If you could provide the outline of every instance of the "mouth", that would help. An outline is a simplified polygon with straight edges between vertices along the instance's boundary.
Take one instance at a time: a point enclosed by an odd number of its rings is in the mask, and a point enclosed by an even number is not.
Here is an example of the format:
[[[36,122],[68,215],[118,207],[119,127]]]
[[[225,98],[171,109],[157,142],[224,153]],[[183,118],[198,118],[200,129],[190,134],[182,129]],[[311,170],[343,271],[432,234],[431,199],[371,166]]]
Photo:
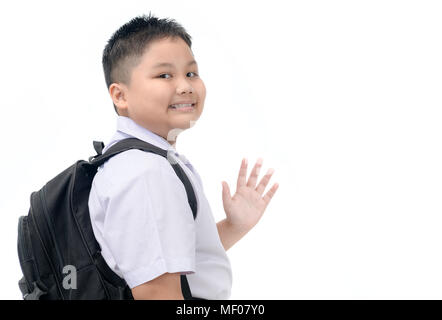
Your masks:
[[[196,103],[191,103],[193,104],[188,103],[190,104],[182,104],[170,105],[168,108],[172,110],[186,112],[190,112],[194,110],[196,106]]]

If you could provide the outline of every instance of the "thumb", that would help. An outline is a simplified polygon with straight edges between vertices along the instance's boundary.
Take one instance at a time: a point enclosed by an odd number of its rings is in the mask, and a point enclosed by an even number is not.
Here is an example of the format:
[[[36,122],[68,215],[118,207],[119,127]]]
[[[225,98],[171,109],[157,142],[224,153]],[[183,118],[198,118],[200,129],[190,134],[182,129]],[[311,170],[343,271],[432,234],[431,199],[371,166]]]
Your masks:
[[[228,184],[226,182],[222,181],[222,198],[225,203],[229,202],[231,198],[230,190]]]

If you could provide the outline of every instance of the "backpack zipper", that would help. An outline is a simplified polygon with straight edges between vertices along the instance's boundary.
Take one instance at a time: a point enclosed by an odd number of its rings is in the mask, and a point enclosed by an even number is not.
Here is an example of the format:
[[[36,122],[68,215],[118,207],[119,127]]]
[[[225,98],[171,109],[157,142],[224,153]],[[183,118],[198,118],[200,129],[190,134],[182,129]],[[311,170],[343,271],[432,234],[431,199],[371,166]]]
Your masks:
[[[25,259],[30,256],[29,253],[29,251],[27,247],[23,242],[26,241],[24,234],[24,229],[23,231],[25,221],[27,220],[25,216],[21,216],[19,219],[18,238],[19,239],[18,244],[19,248],[21,248],[21,250],[19,252],[19,257],[22,261],[26,261]]]
[[[26,231],[24,229],[23,231],[24,225],[24,223],[27,223],[27,220],[25,216],[21,216],[19,219],[18,238],[18,243],[19,251],[18,249],[20,265],[32,259],[30,256],[28,248],[25,244],[27,240],[25,235]],[[32,287],[29,281],[25,276],[24,278],[29,292],[31,287]],[[37,273],[38,275],[38,271],[36,272],[35,268],[34,261],[32,261],[32,269],[35,273],[31,276],[34,277]],[[21,268],[23,273],[24,275],[24,271],[23,268]]]
[[[74,211],[74,207],[72,201],[72,197],[69,197],[69,201],[70,211],[71,212],[82,240],[85,245],[86,250],[90,259],[98,274],[99,279],[102,286],[103,287],[107,298],[111,299],[111,295],[108,290],[107,286],[104,284],[104,280],[102,279],[102,275],[98,268],[97,264],[95,260],[96,260],[93,256],[83,234],[82,228],[81,228]],[[76,179],[77,167],[79,163],[80,162],[77,162],[75,167],[73,170],[73,181],[77,180]],[[69,192],[72,196],[73,192],[74,187],[74,183],[72,183],[69,188],[70,188]],[[109,279],[109,282],[119,288],[119,286],[113,283]],[[88,211],[89,213],[89,208]]]
[[[52,239],[55,247],[59,262],[59,267],[62,268],[64,266],[60,251],[55,237],[55,233],[52,222],[49,215],[48,211],[49,211],[47,207],[45,193],[46,195],[46,187],[45,185],[40,193],[40,199],[43,207],[44,215],[46,219],[51,236]],[[63,272],[59,269],[59,273]]]

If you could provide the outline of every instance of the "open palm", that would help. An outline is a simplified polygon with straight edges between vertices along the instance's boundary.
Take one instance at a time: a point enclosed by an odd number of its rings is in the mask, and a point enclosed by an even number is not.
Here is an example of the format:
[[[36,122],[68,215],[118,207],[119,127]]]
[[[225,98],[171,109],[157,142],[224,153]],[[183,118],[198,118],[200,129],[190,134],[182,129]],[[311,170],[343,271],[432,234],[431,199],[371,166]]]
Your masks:
[[[247,182],[246,183],[247,171],[247,160],[244,158],[241,164],[237,182],[237,188],[235,194],[231,197],[229,185],[225,182],[222,182],[223,187],[222,192],[223,205],[226,215],[227,222],[233,226],[237,230],[248,231],[255,226],[260,219],[273,196],[278,188],[278,183],[275,183],[264,196],[262,196],[274,170],[270,168],[258,185],[256,185],[259,173],[262,166],[262,159],[258,159],[253,169]]]

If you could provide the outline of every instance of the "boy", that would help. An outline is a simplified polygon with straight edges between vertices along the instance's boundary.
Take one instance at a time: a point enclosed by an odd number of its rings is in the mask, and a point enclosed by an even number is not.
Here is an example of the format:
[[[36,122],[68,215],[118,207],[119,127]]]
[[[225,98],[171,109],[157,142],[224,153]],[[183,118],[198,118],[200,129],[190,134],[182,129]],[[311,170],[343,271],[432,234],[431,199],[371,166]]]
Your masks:
[[[135,137],[168,151],[170,158],[166,159],[158,155],[140,150],[129,150],[114,156],[100,167],[94,178],[89,198],[89,208],[94,235],[101,247],[103,256],[110,268],[127,282],[135,299],[183,299],[180,281],[180,274],[186,274],[193,297],[207,299],[229,299],[232,282],[231,266],[226,251],[241,238],[257,223],[277,188],[277,183],[262,197],[263,192],[272,174],[271,169],[256,187],[261,158],[256,164],[246,185],[247,160],[243,159],[239,175],[236,194],[231,198],[228,185],[223,182],[223,205],[227,218],[215,224],[210,206],[204,194],[201,178],[188,160],[175,150],[177,134],[191,126],[200,116],[203,110],[206,91],[203,81],[198,77],[198,66],[191,49],[191,38],[181,26],[172,20],[156,18],[150,15],[132,19],[113,34],[103,52],[103,65],[106,83],[117,114],[117,131],[103,151],[122,139]],[[182,167],[192,184],[197,200],[197,216],[194,221],[184,186],[175,173],[169,161],[176,162]]]

